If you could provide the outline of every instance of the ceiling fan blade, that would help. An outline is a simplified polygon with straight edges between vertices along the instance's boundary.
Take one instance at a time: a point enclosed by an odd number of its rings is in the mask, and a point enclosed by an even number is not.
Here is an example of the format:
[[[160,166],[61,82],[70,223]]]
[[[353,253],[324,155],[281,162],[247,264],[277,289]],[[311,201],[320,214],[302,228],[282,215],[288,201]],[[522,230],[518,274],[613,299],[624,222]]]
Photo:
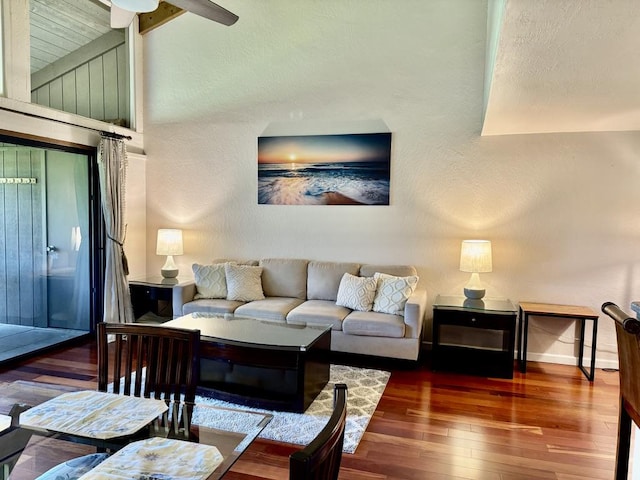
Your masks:
[[[132,22],[137,12],[128,11],[116,6],[117,5],[113,4],[111,6],[110,20],[111,28],[127,28]]]
[[[238,20],[238,16],[220,6],[208,0],[169,0],[170,3],[180,8],[203,17],[228,26],[233,25]]]

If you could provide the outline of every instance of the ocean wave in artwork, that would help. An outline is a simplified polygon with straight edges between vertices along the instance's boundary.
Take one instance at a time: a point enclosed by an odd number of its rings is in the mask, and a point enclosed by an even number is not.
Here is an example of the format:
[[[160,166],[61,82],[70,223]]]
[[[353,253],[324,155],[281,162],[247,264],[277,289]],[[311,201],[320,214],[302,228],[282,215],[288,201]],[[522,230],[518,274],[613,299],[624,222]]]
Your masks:
[[[258,204],[296,205],[389,205],[389,182],[388,169],[375,162],[352,162],[350,163],[326,163],[302,165],[288,164],[280,164],[260,165],[258,173]]]

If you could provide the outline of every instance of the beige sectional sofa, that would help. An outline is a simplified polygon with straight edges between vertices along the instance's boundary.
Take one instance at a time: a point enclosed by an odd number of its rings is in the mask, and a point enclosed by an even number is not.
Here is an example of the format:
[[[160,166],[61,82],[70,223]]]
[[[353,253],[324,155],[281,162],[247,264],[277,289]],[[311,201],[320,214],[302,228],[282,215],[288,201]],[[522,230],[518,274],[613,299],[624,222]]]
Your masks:
[[[231,313],[278,322],[320,324],[332,325],[332,350],[417,361],[419,355],[427,297],[426,291],[419,287],[416,269],[412,266],[363,264],[280,258],[268,258],[258,261],[218,260],[209,265],[194,265],[195,282],[182,288],[180,301],[174,301],[174,317],[195,312],[205,312],[219,314]]]

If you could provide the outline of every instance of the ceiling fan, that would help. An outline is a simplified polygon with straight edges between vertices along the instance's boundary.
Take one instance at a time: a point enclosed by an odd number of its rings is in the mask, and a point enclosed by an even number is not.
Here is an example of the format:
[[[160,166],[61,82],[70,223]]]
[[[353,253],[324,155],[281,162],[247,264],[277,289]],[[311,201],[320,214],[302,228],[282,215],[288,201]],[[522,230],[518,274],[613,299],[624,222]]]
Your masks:
[[[135,17],[137,13],[153,12],[158,8],[159,0],[111,0],[111,28],[125,28],[129,26]],[[203,17],[228,26],[232,25],[238,20],[238,16],[209,0],[171,0],[171,4],[180,9],[199,15]]]

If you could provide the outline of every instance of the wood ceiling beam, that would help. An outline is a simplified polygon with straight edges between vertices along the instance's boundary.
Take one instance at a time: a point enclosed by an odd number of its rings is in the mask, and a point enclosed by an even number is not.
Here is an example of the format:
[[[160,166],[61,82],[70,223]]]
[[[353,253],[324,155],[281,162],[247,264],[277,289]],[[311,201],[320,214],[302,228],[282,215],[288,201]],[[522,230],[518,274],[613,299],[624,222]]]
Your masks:
[[[162,25],[185,12],[185,10],[179,8],[169,3],[163,1],[159,3],[158,7],[155,11],[146,13],[138,13],[139,21],[139,33],[143,35],[156,28]]]

